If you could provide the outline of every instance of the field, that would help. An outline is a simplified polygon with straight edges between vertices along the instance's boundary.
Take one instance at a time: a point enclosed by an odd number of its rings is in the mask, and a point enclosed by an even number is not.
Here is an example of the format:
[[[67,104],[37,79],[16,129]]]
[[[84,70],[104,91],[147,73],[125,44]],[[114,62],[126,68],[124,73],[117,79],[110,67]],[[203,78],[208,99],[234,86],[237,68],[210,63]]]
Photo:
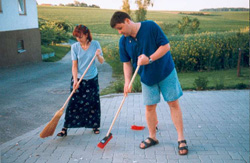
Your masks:
[[[48,20],[62,20],[66,22],[74,24],[74,25],[79,24],[83,24],[89,27],[92,31],[92,33],[101,34],[117,34],[117,32],[110,27],[109,22],[112,15],[116,10],[100,9],[90,8],[68,7],[48,7],[38,6],[38,13],[39,17]],[[187,15],[191,18],[195,18],[195,17],[199,19],[201,23],[200,28],[202,29],[198,32],[221,32],[235,30],[249,26],[249,12],[205,12],[210,14],[207,16],[201,16]],[[169,24],[170,23],[175,23],[179,20],[185,15],[181,14],[177,14],[180,12],[172,11],[174,12],[168,11],[148,11],[147,15],[147,19],[162,22]]]

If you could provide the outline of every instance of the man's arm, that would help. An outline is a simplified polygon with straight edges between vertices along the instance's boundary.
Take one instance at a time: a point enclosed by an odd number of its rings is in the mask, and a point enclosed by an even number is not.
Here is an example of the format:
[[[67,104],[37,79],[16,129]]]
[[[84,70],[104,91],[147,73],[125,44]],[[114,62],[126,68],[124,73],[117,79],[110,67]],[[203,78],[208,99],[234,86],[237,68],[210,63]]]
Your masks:
[[[170,50],[170,46],[169,43],[168,44],[160,46],[150,57],[152,61],[154,61],[162,57]],[[138,58],[138,63],[136,64],[140,65],[144,65],[149,64],[149,58],[144,54],[140,55]]]
[[[156,53],[154,53],[149,57],[154,61],[164,56],[170,49],[170,45],[168,42],[168,44],[160,46],[155,52]]]
[[[128,87],[131,79],[133,68],[131,63],[130,61],[128,62],[124,62],[123,65],[124,77],[125,81],[124,86],[124,95],[127,96],[127,93],[131,92],[131,90],[132,86],[130,89]]]

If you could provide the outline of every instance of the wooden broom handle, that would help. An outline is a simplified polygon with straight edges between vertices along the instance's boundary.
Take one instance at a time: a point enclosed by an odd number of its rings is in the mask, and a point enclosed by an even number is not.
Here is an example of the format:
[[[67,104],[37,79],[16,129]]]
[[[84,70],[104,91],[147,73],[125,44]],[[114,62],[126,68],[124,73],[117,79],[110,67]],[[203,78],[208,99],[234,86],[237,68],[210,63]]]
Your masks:
[[[110,133],[115,121],[116,121],[117,118],[124,103],[126,98],[125,94],[123,98],[123,99],[115,116],[109,129],[106,135],[107,136],[109,136]],[[130,82],[128,88],[130,89],[135,78],[140,67],[139,64],[136,69]]]
[[[77,85],[79,85],[85,75],[90,67],[94,61],[97,55],[95,53],[95,56],[94,56],[86,69],[80,79],[77,83]],[[73,89],[71,93],[67,99],[63,106],[60,110],[63,111],[69,101],[73,95],[75,93],[76,89]]]

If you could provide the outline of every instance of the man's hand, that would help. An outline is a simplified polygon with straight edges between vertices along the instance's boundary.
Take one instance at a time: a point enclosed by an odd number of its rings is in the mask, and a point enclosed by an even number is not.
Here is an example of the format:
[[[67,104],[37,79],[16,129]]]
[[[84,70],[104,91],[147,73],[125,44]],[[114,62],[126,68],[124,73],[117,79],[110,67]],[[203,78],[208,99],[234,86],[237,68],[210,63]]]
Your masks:
[[[132,91],[132,85],[129,89],[129,83],[125,83],[124,86],[124,96],[128,96],[126,95]]]
[[[149,59],[145,54],[141,54],[138,58],[137,65],[141,65],[139,66],[144,65],[150,64],[149,63]]]

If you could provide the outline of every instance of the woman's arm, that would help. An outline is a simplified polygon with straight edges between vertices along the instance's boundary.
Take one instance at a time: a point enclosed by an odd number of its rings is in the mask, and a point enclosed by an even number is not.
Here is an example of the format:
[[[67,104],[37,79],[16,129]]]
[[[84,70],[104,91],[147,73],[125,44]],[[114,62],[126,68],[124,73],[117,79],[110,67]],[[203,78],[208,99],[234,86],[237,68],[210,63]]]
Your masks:
[[[78,80],[78,74],[77,76],[78,72],[78,64],[77,60],[73,60],[72,63],[72,73],[74,84],[73,85],[73,89],[78,89],[78,87],[76,87]]]
[[[104,57],[99,54],[101,54],[101,50],[99,49],[97,49],[96,52],[97,57],[98,61],[102,64],[104,61]]]

